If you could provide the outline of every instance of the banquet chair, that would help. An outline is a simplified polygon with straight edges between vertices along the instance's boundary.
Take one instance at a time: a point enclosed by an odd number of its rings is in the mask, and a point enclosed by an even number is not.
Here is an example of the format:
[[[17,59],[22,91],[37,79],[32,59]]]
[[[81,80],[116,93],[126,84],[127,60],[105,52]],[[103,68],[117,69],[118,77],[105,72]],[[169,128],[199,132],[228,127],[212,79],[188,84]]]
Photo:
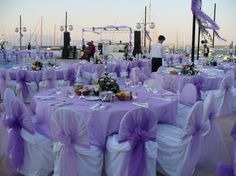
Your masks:
[[[148,109],[144,108],[139,108],[134,110],[127,112],[124,116],[120,124],[119,134],[115,134],[108,137],[106,144],[105,159],[105,169],[106,175],[111,176],[126,176],[130,175],[149,176],[156,176],[156,159],[157,153],[156,132],[157,120],[154,113]]]
[[[218,161],[216,168],[216,176],[234,176],[236,173],[236,123],[235,123],[232,129],[230,134],[233,139],[233,143],[231,155],[231,162],[225,162],[221,160]]]
[[[195,86],[193,84],[189,83],[187,84],[186,84],[180,93],[179,97],[179,101],[177,110],[176,125],[178,127],[183,128],[185,123],[186,123],[187,117],[188,114],[191,109],[191,108],[197,101],[197,90]]]
[[[221,129],[216,120],[216,108],[214,100],[212,93],[210,93],[206,98],[204,101],[203,106],[203,120],[208,126],[209,130],[204,138],[202,148],[202,152],[200,161],[198,165],[198,167],[207,171],[210,172],[214,171],[216,168],[217,163],[219,160],[227,162],[229,159],[229,155],[226,147]]]
[[[54,176],[60,175],[61,176],[75,176],[79,175],[84,176],[102,176],[103,160],[103,152],[98,148],[89,144],[88,133],[86,125],[80,114],[70,109],[62,108],[56,110],[52,115],[51,124],[51,128],[54,142],[53,146],[53,150],[56,157],[56,160],[54,164]]]
[[[49,89],[56,88],[57,86],[57,78],[56,71],[53,69],[48,69],[43,71],[42,80],[39,84],[39,88],[40,90],[45,89]]]
[[[133,67],[135,68],[131,68],[130,74],[130,78],[136,85],[138,82],[142,82],[142,83],[146,80],[148,79],[147,75],[145,75],[143,71],[138,67]]]
[[[65,85],[70,86],[74,86],[74,85],[76,82],[76,69],[73,67],[71,66],[68,68],[67,69],[64,76]]]
[[[225,74],[225,76],[230,76],[233,80],[233,84],[234,86],[235,78],[235,74],[233,70],[231,69],[232,70],[228,70]]]
[[[0,105],[1,107],[0,118],[0,158],[2,157],[6,157],[7,149],[8,133],[3,123],[3,120],[11,114],[11,103],[16,97],[16,96],[13,90],[9,88],[6,88],[4,92],[3,101],[4,102]]]
[[[225,76],[222,81],[220,85],[220,86],[219,90],[211,90],[206,92],[206,94],[213,93],[213,97],[216,104],[217,110],[216,115],[217,117],[222,116],[226,116],[232,114],[233,110],[233,106],[234,102],[233,100],[234,100],[236,96],[233,94],[235,94],[233,90],[233,80],[231,76]]]
[[[169,176],[188,176],[192,175],[198,162],[200,158],[201,151],[201,147],[203,136],[208,132],[207,125],[203,121],[203,104],[200,100],[194,104],[194,105],[188,115],[187,120],[183,129],[170,125],[165,124],[161,124],[157,126],[157,141],[158,147],[157,154],[157,170],[162,173]]]
[[[20,70],[17,72],[16,81],[17,81],[16,88],[16,93],[18,97],[26,103],[30,103],[32,99],[37,90],[37,85],[34,81],[33,83],[33,78],[31,74],[25,70]]]
[[[53,167],[54,157],[52,150],[52,142],[35,131],[33,125],[31,118],[25,105],[20,99],[16,98],[11,103],[11,114],[4,120],[4,124],[8,129],[9,137],[8,141],[7,158],[9,162],[11,169],[12,174],[18,173],[22,174],[26,176],[45,176],[49,174],[53,171]]]
[[[163,77],[162,86],[163,89],[168,91],[170,92],[177,93],[178,89],[177,81],[175,77],[168,75],[167,75]]]
[[[10,88],[14,90],[15,92],[16,85],[16,81],[11,80],[10,77],[10,76],[7,70],[5,69],[0,69],[0,99],[2,99],[4,95],[4,92],[6,88]]]

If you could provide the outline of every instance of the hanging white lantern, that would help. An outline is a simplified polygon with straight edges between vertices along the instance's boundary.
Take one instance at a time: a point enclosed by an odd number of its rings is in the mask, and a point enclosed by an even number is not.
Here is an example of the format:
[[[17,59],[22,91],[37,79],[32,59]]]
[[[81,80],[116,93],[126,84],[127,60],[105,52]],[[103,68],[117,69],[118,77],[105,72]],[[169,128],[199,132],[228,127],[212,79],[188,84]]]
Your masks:
[[[136,26],[137,29],[141,29],[141,24],[139,23],[137,23]]]
[[[62,25],[60,28],[61,33],[63,30],[64,32],[64,27]]]
[[[155,25],[152,21],[149,26],[152,30],[153,29],[155,28]]]
[[[73,26],[71,25],[69,25],[69,30],[72,31],[73,30]]]
[[[23,32],[26,32],[27,31],[26,27],[23,27]]]
[[[17,29],[16,27],[15,32],[18,33],[19,31],[18,27]]]

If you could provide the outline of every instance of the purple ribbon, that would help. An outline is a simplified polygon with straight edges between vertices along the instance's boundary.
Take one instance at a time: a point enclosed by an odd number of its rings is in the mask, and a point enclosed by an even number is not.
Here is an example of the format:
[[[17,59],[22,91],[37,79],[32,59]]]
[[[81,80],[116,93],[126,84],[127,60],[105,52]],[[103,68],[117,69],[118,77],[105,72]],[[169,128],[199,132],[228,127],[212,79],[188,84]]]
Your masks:
[[[55,86],[56,82],[55,84],[56,78],[56,74],[55,70],[51,69],[49,69],[45,71],[43,76],[43,80],[46,81],[47,81],[47,87],[48,89],[55,88],[56,84]]]
[[[57,137],[57,140],[64,144],[64,146],[61,152],[60,161],[60,174],[61,176],[65,176],[69,175],[72,176],[76,176],[77,174],[77,154],[74,147],[75,144],[73,143],[75,142],[73,138],[73,136],[68,136],[64,134],[62,134]]]
[[[114,71],[117,75],[117,77],[120,77],[121,68],[121,64],[120,66],[119,64],[115,66],[113,70],[113,73]]]
[[[16,99],[12,101],[11,105],[12,113],[8,119],[4,119],[4,124],[7,128],[11,129],[9,136],[8,147],[8,157],[10,165],[12,168],[13,175],[15,174],[17,170],[21,168],[24,162],[24,141],[20,133],[22,128],[24,129],[31,134],[34,134],[34,131],[31,119],[29,118],[27,110],[25,106],[20,100]]]
[[[156,141],[155,131],[156,129],[156,124],[155,115],[149,110],[145,108],[139,108],[126,114],[124,118],[125,120],[122,122],[121,127],[119,133],[119,142],[122,142],[129,141],[129,142],[131,146],[131,150],[128,154],[126,160],[124,161],[122,171],[124,172],[128,170],[128,176],[131,176],[144,175],[146,168],[146,161],[145,142],[150,141]]]
[[[19,84],[20,84],[22,92],[22,95],[24,100],[28,98],[26,97],[28,97],[30,92],[29,93],[29,89],[27,83],[30,83],[32,79],[31,80],[30,74],[28,74],[26,70],[21,70],[17,72],[17,77],[16,79]]]
[[[201,100],[202,99],[201,96],[201,90],[204,90],[205,86],[204,85],[204,81],[205,81],[203,77],[199,75],[195,76],[193,78],[193,84],[196,86],[197,90],[197,101]]]
[[[3,93],[7,86],[7,72],[4,68],[3,70],[0,70],[0,89],[2,92]]]
[[[76,80],[76,71],[74,67],[69,67],[71,68],[68,68],[65,74],[65,76],[64,80],[66,81],[70,81],[70,86],[73,86],[75,84]]]
[[[204,30],[208,29],[212,29],[216,36],[220,39],[224,41],[227,41],[221,37],[220,36],[217,31],[218,30],[220,29],[218,25],[215,22],[215,21],[210,18],[207,14],[202,11],[200,7],[201,7],[201,1],[199,0],[192,0],[192,5],[191,7],[193,14],[197,16],[197,17],[201,22],[204,21],[209,22],[207,23],[211,25],[209,26],[208,26],[201,24],[203,26],[201,26]]]

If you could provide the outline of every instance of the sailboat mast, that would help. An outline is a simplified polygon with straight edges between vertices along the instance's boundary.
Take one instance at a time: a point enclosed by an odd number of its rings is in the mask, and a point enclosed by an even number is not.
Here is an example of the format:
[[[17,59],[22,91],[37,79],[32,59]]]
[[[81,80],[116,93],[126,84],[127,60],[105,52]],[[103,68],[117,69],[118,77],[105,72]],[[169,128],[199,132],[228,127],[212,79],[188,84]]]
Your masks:
[[[41,32],[40,36],[41,34],[40,43],[41,49],[42,47],[42,37],[43,33],[42,35],[43,29],[42,25],[43,27],[43,17],[41,17],[41,27],[40,34]]]

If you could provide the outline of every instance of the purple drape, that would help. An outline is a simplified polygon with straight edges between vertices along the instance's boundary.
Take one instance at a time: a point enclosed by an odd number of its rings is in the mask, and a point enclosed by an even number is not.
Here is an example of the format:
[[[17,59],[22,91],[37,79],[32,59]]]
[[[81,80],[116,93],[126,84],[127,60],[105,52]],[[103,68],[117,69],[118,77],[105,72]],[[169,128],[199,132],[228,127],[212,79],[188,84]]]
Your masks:
[[[146,166],[145,142],[150,141],[156,141],[156,127],[157,121],[153,112],[148,109],[144,108],[141,108],[131,111],[126,114],[121,122],[119,133],[119,142],[129,141],[130,144],[132,149],[129,152],[127,157],[123,164],[123,168],[122,171],[125,172],[128,168],[128,176],[136,176],[138,175],[143,176],[145,172]]]
[[[197,90],[197,98],[198,102],[200,100],[202,100],[201,94],[201,90],[204,90],[205,89],[204,82],[205,81],[203,77],[204,76],[198,75],[197,75],[193,77],[193,84],[196,86]]]
[[[16,99],[12,101],[11,106],[12,114],[10,114],[9,118],[5,119],[4,120],[4,124],[7,128],[11,129],[9,136],[8,147],[8,157],[10,165],[12,168],[13,173],[22,167],[24,160],[24,141],[22,137],[21,136],[21,129],[23,129],[27,131],[32,134],[34,134],[34,131],[31,119],[30,119],[29,115],[25,106],[19,99]]]
[[[28,72],[26,71],[28,70],[19,70],[17,73],[16,79],[17,83],[19,83],[21,87],[22,95],[24,100],[28,98],[26,97],[28,97],[30,93],[29,88],[27,84],[27,83],[31,83],[32,79],[32,75]]]
[[[0,93],[3,93],[4,91],[7,87],[8,75],[7,70],[3,69],[1,69],[0,72]],[[2,94],[1,96],[3,96]]]
[[[49,69],[44,71],[42,80],[47,82],[47,87],[48,89],[55,88],[56,86],[56,71],[53,69]]]
[[[53,135],[53,139],[55,142],[59,142],[63,144],[64,144],[61,151],[60,156],[60,175],[63,176],[77,176],[77,167],[76,167],[78,163],[77,156],[78,154],[75,149],[75,146],[78,145],[82,146],[87,147],[89,146],[88,139],[87,129],[80,115],[74,111],[69,109],[58,109],[58,110],[54,112],[52,116],[51,127]]]
[[[115,66],[113,70],[113,72],[115,72],[118,78],[119,76],[120,78],[121,66],[122,65],[119,64],[115,65]]]
[[[76,69],[73,67],[69,67],[66,71],[64,79],[65,81],[69,81],[70,82],[70,86],[73,86],[75,84],[76,80]]]

